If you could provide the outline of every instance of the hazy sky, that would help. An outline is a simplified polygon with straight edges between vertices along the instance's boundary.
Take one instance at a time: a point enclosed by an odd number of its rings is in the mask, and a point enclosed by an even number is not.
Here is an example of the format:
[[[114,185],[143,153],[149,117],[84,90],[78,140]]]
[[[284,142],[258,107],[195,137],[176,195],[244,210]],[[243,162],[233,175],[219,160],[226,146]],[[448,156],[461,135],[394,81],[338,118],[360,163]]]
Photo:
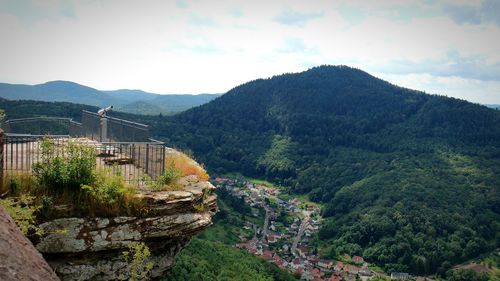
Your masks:
[[[69,80],[103,90],[123,88],[139,89],[159,93],[224,93],[233,87],[250,80],[290,72],[302,71],[314,66],[325,64],[354,66],[398,85],[482,103],[500,103],[500,0],[470,1],[429,1],[376,0],[320,1],[198,0],[158,1],[90,1],[50,1],[0,0],[0,82],[33,84],[54,80]]]

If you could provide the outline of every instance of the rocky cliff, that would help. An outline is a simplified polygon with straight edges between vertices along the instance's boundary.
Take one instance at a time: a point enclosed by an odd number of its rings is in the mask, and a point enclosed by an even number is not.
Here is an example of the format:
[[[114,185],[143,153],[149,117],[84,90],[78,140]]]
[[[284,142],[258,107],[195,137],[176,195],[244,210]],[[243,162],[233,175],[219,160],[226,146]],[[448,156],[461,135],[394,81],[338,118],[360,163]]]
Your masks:
[[[149,248],[151,252],[150,260],[153,264],[150,277],[155,278],[162,277],[172,265],[175,256],[190,240],[193,235],[201,231],[210,225],[212,215],[217,209],[216,196],[211,194],[214,188],[209,182],[200,180],[195,176],[188,176],[180,179],[179,183],[183,188],[173,191],[141,191],[136,195],[143,199],[151,215],[138,217],[124,216],[108,218],[102,217],[93,218],[63,217],[46,222],[40,225],[45,234],[33,243],[62,280],[128,280],[131,268],[131,263],[125,260],[123,254],[131,243],[138,242],[144,242]]]
[[[47,281],[58,280],[57,277],[39,253],[17,227],[15,223],[6,211],[0,205],[0,280],[6,281],[29,280],[45,280]]]

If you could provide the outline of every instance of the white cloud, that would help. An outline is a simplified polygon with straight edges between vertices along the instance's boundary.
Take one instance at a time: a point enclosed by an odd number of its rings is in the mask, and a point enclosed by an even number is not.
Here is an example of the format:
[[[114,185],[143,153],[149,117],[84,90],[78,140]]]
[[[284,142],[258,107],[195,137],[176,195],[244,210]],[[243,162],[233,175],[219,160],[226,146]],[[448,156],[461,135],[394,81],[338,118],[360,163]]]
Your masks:
[[[278,15],[274,17],[273,16],[273,20],[281,24],[293,26],[302,27],[306,25],[309,21],[320,18],[324,16],[324,13],[320,12],[312,13],[305,13],[289,9],[287,9],[283,11]]]

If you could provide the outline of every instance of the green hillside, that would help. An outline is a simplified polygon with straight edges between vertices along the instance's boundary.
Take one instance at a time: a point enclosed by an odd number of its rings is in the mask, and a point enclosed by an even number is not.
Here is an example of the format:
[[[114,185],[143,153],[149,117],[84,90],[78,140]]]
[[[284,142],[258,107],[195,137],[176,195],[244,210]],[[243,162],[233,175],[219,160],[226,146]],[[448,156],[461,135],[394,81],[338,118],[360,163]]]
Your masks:
[[[189,245],[175,259],[174,266],[170,271],[164,281],[188,281],[195,280],[218,281],[228,280],[255,281],[287,281],[298,280],[295,276],[285,271],[281,270],[275,265],[254,256],[250,254],[223,244],[197,238],[193,238]]]
[[[408,271],[420,274],[438,272],[443,273],[453,264],[500,246],[500,112],[461,100],[427,94],[395,86],[359,70],[343,66],[321,66],[299,74],[289,74],[253,81],[237,87],[221,97],[203,106],[189,110],[155,126],[155,132],[171,145],[189,149],[214,173],[238,171],[248,176],[263,177],[290,187],[296,193],[308,193],[311,199],[325,204],[324,215],[329,218],[320,233],[322,254],[326,257],[344,253],[362,255],[367,259],[382,266],[388,271]]]

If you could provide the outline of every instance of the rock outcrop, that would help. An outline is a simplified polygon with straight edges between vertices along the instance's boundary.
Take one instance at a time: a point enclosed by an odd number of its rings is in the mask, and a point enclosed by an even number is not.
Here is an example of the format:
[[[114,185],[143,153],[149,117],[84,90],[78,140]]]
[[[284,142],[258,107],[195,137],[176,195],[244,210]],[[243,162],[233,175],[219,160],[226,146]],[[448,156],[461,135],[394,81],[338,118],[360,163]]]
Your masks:
[[[62,280],[129,280],[130,264],[125,261],[122,253],[127,250],[130,244],[136,242],[144,242],[149,248],[151,252],[150,260],[154,265],[150,276],[154,278],[163,276],[172,265],[175,256],[190,240],[192,236],[210,225],[212,215],[217,209],[216,196],[211,194],[214,187],[207,181],[201,181],[195,176],[188,176],[180,179],[181,190],[169,191],[142,191],[136,195],[141,197],[152,215],[139,217],[122,216],[109,218],[91,218],[63,217],[46,222],[40,225],[45,234],[34,242],[36,249],[40,251],[53,269]]]
[[[43,280],[52,281],[59,280],[53,271],[37,250],[33,246],[29,240],[23,235],[7,212],[0,205],[0,280],[6,281],[29,280]]]

